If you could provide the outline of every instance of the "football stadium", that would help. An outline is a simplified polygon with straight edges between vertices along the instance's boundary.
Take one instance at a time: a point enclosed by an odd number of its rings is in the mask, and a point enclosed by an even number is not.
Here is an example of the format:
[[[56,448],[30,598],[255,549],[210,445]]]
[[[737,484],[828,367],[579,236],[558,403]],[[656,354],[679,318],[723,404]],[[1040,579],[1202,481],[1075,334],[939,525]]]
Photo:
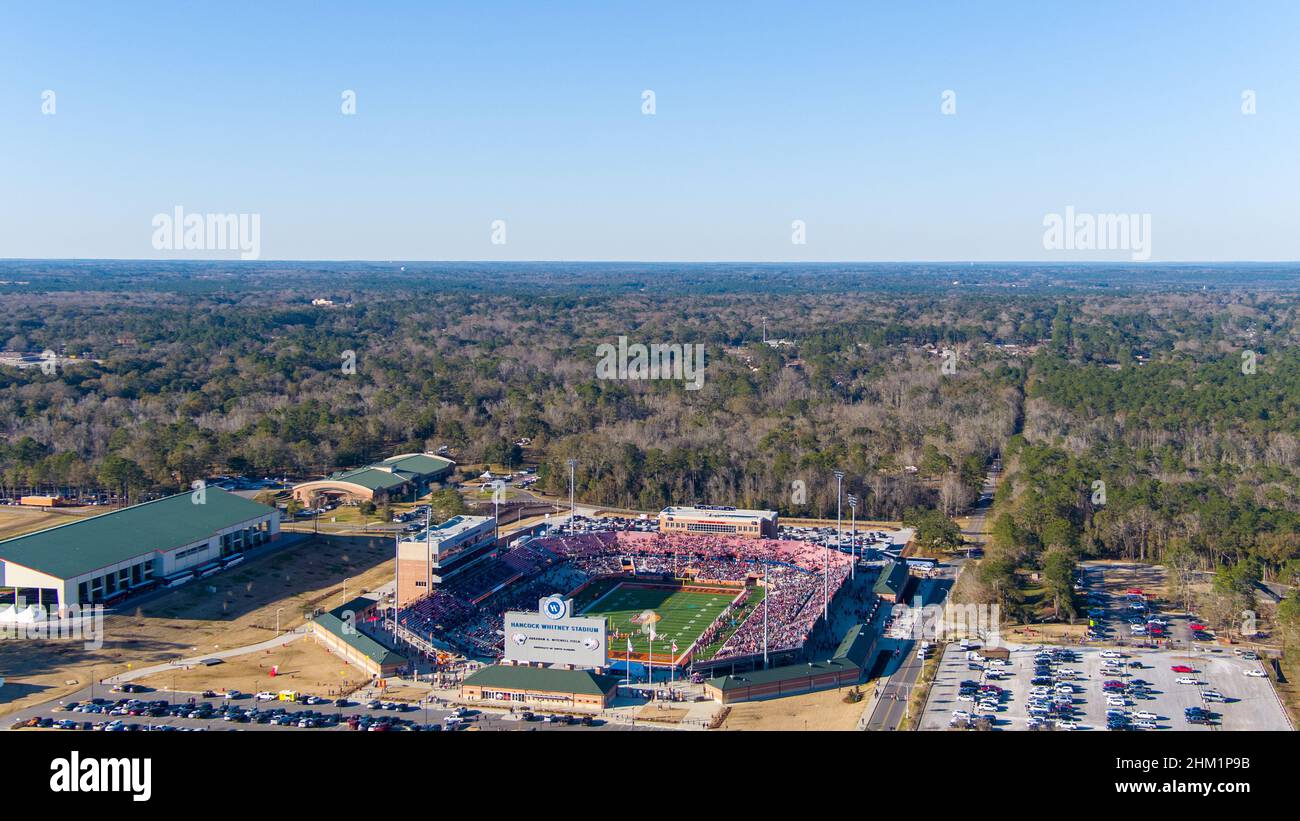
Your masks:
[[[850,574],[852,558],[802,541],[725,536],[618,531],[540,536],[512,546],[439,585],[398,612],[398,627],[413,645],[453,651],[488,662],[504,659],[504,621],[507,611],[535,611],[541,598],[556,595],[572,600],[574,615],[605,618],[610,668],[616,670],[647,664],[704,672],[714,668],[746,669],[769,659],[800,652]]]

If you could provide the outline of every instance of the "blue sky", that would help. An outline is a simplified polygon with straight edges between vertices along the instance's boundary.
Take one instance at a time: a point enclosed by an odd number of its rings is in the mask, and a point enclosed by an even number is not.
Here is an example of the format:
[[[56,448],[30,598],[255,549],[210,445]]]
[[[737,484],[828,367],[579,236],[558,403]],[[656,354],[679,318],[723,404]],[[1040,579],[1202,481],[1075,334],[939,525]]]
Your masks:
[[[260,214],[262,259],[870,260],[1129,260],[1127,251],[1050,251],[1043,249],[1044,215],[1063,212],[1151,214],[1153,260],[1300,259],[1300,151],[1300,3],[1120,3],[590,3],[9,3],[0,30],[0,257],[230,258],[232,254],[157,251],[151,244],[153,215],[174,211]],[[341,93],[356,91],[357,114],[341,115]],[[941,113],[941,93],[956,91],[956,116]],[[491,243],[492,221],[505,220],[507,244]],[[807,244],[791,243],[793,220],[806,224]],[[1255,91],[1257,114],[1243,115],[1241,94]],[[42,114],[42,91],[55,91],[56,114]],[[645,89],[655,91],[656,114],[641,114]]]

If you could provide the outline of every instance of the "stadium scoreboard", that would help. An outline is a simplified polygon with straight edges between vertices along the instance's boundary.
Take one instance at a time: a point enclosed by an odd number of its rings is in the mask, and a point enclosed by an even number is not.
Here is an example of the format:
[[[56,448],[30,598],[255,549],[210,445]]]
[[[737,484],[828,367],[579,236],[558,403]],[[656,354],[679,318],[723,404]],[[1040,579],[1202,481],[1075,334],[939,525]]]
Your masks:
[[[578,667],[605,667],[608,663],[607,622],[605,618],[589,618],[573,616],[573,600],[557,596],[549,596],[540,600],[537,612],[507,611],[504,615],[505,659],[520,663],[566,664]]]

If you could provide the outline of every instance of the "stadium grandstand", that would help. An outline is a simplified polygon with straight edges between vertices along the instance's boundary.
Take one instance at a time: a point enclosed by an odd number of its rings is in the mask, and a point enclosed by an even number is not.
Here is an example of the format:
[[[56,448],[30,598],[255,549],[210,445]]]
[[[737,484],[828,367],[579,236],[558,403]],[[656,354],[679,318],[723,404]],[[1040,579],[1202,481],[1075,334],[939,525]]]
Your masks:
[[[538,599],[559,592],[574,600],[576,613],[607,618],[611,663],[686,666],[741,665],[768,656],[801,651],[822,617],[826,599],[834,599],[850,574],[851,558],[810,543],[790,540],[621,531],[542,536],[494,554],[467,571],[431,588],[430,592],[398,611],[401,626],[434,646],[448,647],[478,659],[497,660],[503,658],[503,618],[505,611],[536,608]],[[654,625],[646,624],[646,613],[653,613]]]

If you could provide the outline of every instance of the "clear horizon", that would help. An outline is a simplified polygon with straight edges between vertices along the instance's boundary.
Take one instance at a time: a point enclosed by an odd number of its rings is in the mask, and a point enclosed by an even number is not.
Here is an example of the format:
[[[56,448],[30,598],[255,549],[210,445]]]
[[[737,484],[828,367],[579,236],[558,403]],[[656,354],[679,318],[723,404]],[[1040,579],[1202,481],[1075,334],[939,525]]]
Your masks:
[[[255,258],[265,261],[834,262],[1290,262],[1300,258],[1293,222],[1300,179],[1292,142],[1300,129],[1300,52],[1293,47],[1300,9],[1280,1],[1227,9],[1204,1],[1157,9],[1107,3],[1041,15],[1038,5],[1011,2],[989,10],[942,2],[922,10],[829,3],[793,13],[780,3],[758,2],[739,10],[671,4],[633,9],[581,2],[558,10],[511,1],[491,8],[437,10],[406,2],[372,16],[340,4],[236,5],[218,20],[196,7],[138,16],[86,2],[24,8],[0,34],[0,145],[7,195],[0,203],[0,257],[8,259],[238,260],[222,247],[159,247],[154,219],[172,214],[256,216]],[[1067,224],[1065,241],[1049,248],[1045,224],[1055,218]]]

